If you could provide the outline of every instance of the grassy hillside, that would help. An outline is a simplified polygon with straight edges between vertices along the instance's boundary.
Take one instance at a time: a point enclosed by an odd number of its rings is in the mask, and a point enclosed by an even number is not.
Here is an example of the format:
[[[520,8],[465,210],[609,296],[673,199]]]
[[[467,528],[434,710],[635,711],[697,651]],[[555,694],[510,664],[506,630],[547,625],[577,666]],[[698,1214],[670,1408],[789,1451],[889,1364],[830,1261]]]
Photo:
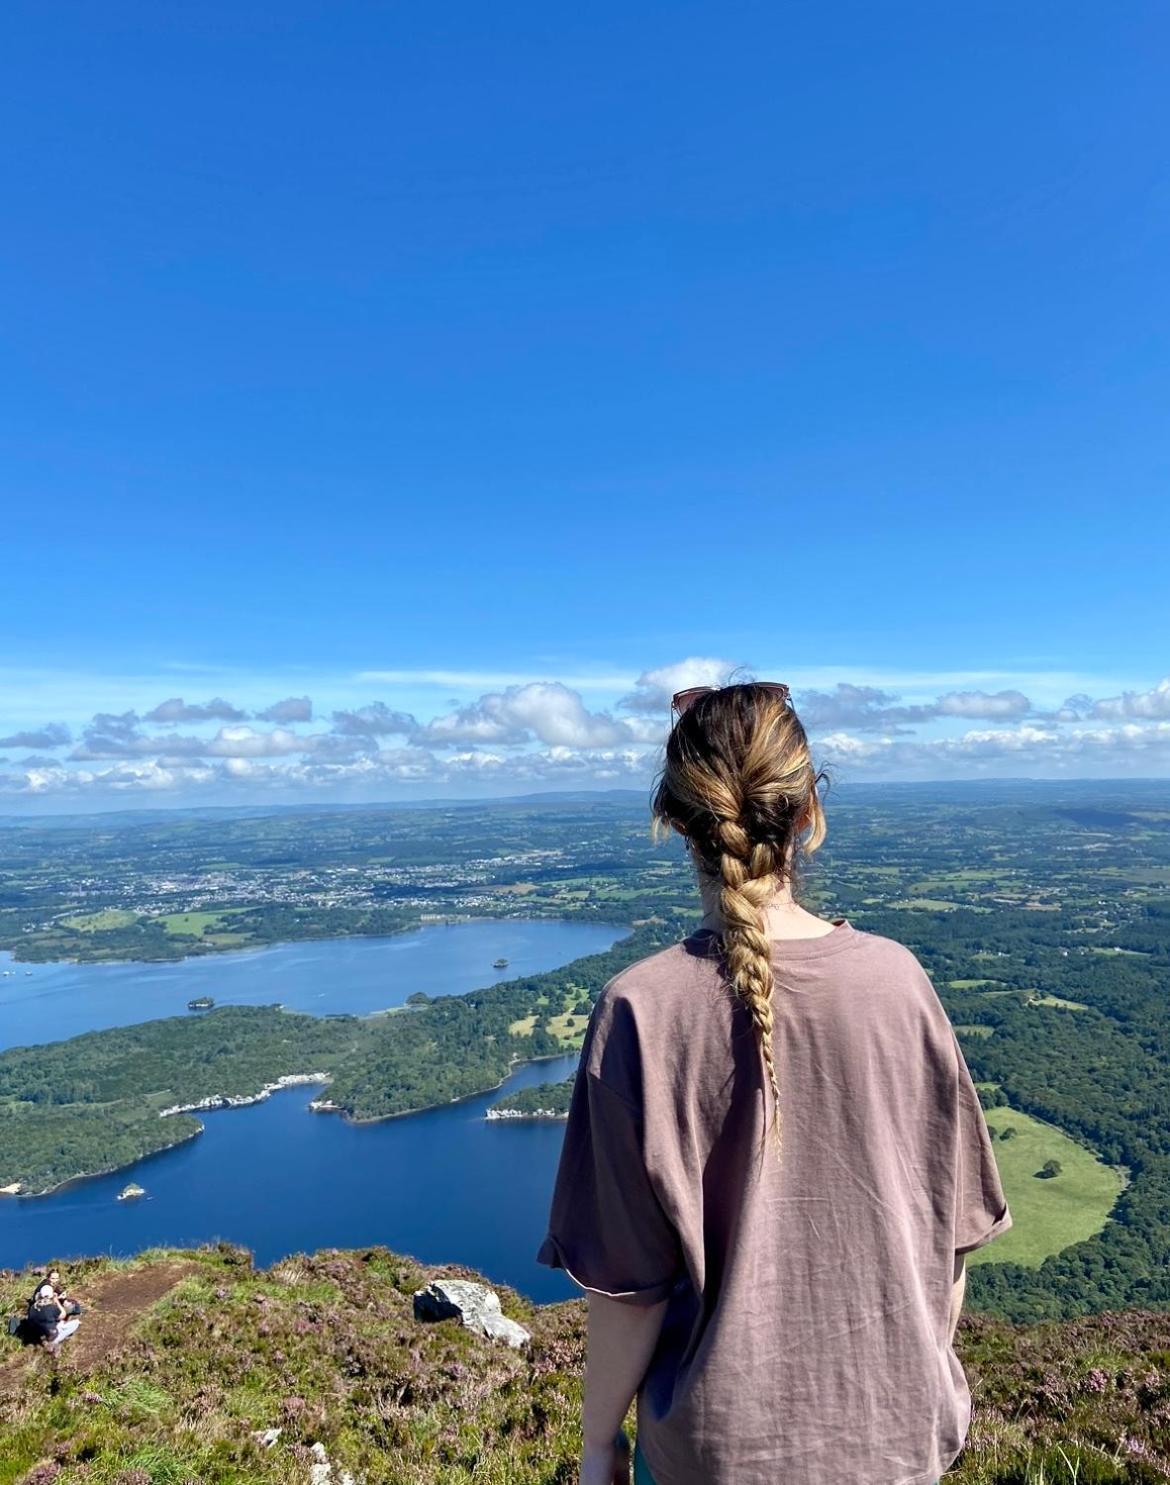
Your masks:
[[[1103,1163],[1093,1153],[1050,1124],[1003,1104],[987,1111],[988,1127],[993,1131],[996,1160],[1013,1217],[1014,1227],[991,1245],[969,1256],[970,1265],[1007,1262],[1036,1267],[1050,1255],[1101,1231],[1125,1183],[1121,1169]],[[1037,1174],[1051,1158],[1062,1166],[1059,1175],[1046,1179]]]
[[[437,1275],[479,1278],[468,1268],[425,1266],[382,1249],[324,1252],[255,1271],[243,1250],[222,1247],[195,1251],[153,1251],[128,1262],[92,1261],[70,1267],[67,1277],[92,1310],[57,1358],[0,1342],[0,1485],[232,1485],[307,1482],[313,1442],[324,1444],[333,1463],[370,1485],[566,1485],[576,1480],[585,1308],[580,1300],[539,1308],[498,1284],[503,1310],[533,1332],[531,1355],[496,1347],[449,1322],[423,1325],[413,1319],[411,1293]],[[965,1315],[956,1340],[976,1405],[967,1447],[947,1481],[965,1485],[1150,1485],[1170,1474],[1170,1313],[1130,1312],[1026,1327]],[[33,1288],[32,1274],[0,1273],[0,1302],[11,1307]],[[282,1430],[271,1449],[254,1436],[268,1427]]]

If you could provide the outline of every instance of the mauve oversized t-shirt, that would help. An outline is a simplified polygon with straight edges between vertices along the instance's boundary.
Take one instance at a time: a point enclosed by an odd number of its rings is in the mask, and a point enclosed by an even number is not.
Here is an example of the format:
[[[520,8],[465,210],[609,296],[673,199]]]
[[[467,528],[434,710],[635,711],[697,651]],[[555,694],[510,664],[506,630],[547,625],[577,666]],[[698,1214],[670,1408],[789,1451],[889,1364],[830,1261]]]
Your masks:
[[[928,976],[908,948],[840,921],[823,936],[774,943],[774,1053],[781,1100],[782,1161],[760,1142],[772,1105],[750,1016],[720,974],[717,938],[703,931],[626,969],[606,985],[589,1019],[539,1262],[564,1269],[581,1286],[638,1306],[669,1300],[661,1334],[638,1394],[638,1438],[656,1485],[931,1485],[958,1457],[970,1423],[971,1397],[948,1334],[955,1254],[980,1248],[1012,1225],[979,1099],[954,1031]]]

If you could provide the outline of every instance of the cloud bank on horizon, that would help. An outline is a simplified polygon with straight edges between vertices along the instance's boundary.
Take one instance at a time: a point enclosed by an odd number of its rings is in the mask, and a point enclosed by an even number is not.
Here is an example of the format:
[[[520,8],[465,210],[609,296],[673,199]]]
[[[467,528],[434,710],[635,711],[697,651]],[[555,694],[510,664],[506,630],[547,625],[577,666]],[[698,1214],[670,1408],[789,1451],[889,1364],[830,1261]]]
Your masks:
[[[479,692],[468,700],[449,698],[428,717],[382,697],[321,709],[309,695],[196,700],[169,695],[148,708],[96,713],[77,726],[54,718],[15,726],[0,737],[0,799],[25,808],[111,807],[134,797],[165,803],[356,800],[648,786],[660,759],[672,693],[684,687],[750,678],[747,668],[718,657],[690,657],[632,677],[546,679],[431,672],[428,683]],[[838,778],[860,781],[1022,777],[1170,777],[1170,680],[1169,675],[1149,686],[1096,697],[1082,690],[1055,704],[1016,685],[929,687],[930,677],[908,677],[905,687],[862,680],[793,686],[793,702],[810,735],[816,759]],[[381,683],[390,697],[420,677],[408,672],[367,672],[353,680],[355,693]],[[601,690],[601,703],[587,704],[584,690]]]

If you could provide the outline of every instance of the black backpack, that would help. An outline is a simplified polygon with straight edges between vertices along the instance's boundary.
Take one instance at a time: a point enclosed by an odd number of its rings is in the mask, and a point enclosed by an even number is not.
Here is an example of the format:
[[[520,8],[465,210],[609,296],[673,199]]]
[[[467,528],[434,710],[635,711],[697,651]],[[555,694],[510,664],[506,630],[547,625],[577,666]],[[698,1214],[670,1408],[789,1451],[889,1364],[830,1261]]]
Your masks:
[[[54,1299],[42,1305],[35,1296],[28,1303],[25,1327],[27,1332],[34,1339],[47,1339],[55,1334],[58,1321],[62,1315],[61,1309]]]

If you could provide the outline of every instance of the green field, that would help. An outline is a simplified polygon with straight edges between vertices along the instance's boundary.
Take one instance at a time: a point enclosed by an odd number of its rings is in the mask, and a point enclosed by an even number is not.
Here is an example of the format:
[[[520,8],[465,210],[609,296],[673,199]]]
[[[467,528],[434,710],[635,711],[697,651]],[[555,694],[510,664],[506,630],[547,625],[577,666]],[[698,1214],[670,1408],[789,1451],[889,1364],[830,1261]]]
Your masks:
[[[82,933],[94,933],[124,928],[136,921],[136,915],[131,911],[112,908],[108,908],[91,913],[61,919],[60,922],[66,927]]]
[[[968,1257],[968,1264],[1009,1261],[1036,1268],[1046,1257],[1099,1232],[1125,1182],[1120,1171],[1099,1161],[1093,1153],[1052,1126],[1004,1105],[985,1111],[988,1124],[1000,1131],[1010,1126],[1016,1130],[1015,1138],[994,1140],[995,1157],[1014,1222],[1011,1230]],[[1038,1179],[1035,1174],[1049,1158],[1059,1160],[1062,1174],[1050,1179]]]
[[[565,1046],[566,1050],[579,1046],[589,1019],[588,1015],[575,1013],[571,1011],[548,1018],[547,1025],[548,1032]],[[514,1021],[507,1027],[510,1034],[520,1036],[531,1036],[538,1018],[535,1013],[526,1017]]]
[[[161,924],[167,933],[175,935],[192,936],[201,936],[213,925],[219,925],[221,915],[215,912],[191,911],[164,915],[155,920]]]
[[[992,1125],[1011,1119],[1020,1136],[996,1144],[1011,1193],[1016,1225],[977,1262],[970,1293],[975,1308],[1022,1321],[1170,1304],[1170,1058],[1170,829],[1170,787],[1163,781],[1097,781],[843,788],[828,801],[829,835],[799,884],[806,907],[906,945],[919,960],[958,1034],[973,1078],[1046,1123],[988,1108]],[[175,960],[241,948],[353,936],[374,939],[426,925],[489,918],[578,920],[642,925],[629,955],[684,938],[699,920],[693,870],[677,839],[651,841],[643,792],[609,798],[268,812],[138,810],[47,824],[0,822],[0,948],[29,963]],[[20,1104],[20,1128],[7,1112],[0,1166],[42,1190],[75,1172],[102,1169],[158,1149],[156,1090],[243,1091],[328,1053],[339,1027],[356,1038],[353,1056],[333,1050],[334,1091],[352,1118],[378,1119],[494,1086],[517,1055],[548,1056],[580,1047],[586,1011],[617,964],[591,962],[587,975],[574,968],[512,981],[483,973],[487,988],[359,1025],[338,1021],[292,1061],[286,1013],[248,1031],[245,1046],[224,1037],[195,1047],[216,1028],[216,1011],[149,1034],[151,1058],[108,1056],[87,1039],[9,1059],[0,1105]],[[1049,1182],[1034,1175],[1048,1158],[1061,1161],[1062,1173]]]
[[[549,1033],[570,1047],[578,1044],[588,1023],[588,1016],[574,1014],[570,1012],[549,1018],[548,1027]]]

